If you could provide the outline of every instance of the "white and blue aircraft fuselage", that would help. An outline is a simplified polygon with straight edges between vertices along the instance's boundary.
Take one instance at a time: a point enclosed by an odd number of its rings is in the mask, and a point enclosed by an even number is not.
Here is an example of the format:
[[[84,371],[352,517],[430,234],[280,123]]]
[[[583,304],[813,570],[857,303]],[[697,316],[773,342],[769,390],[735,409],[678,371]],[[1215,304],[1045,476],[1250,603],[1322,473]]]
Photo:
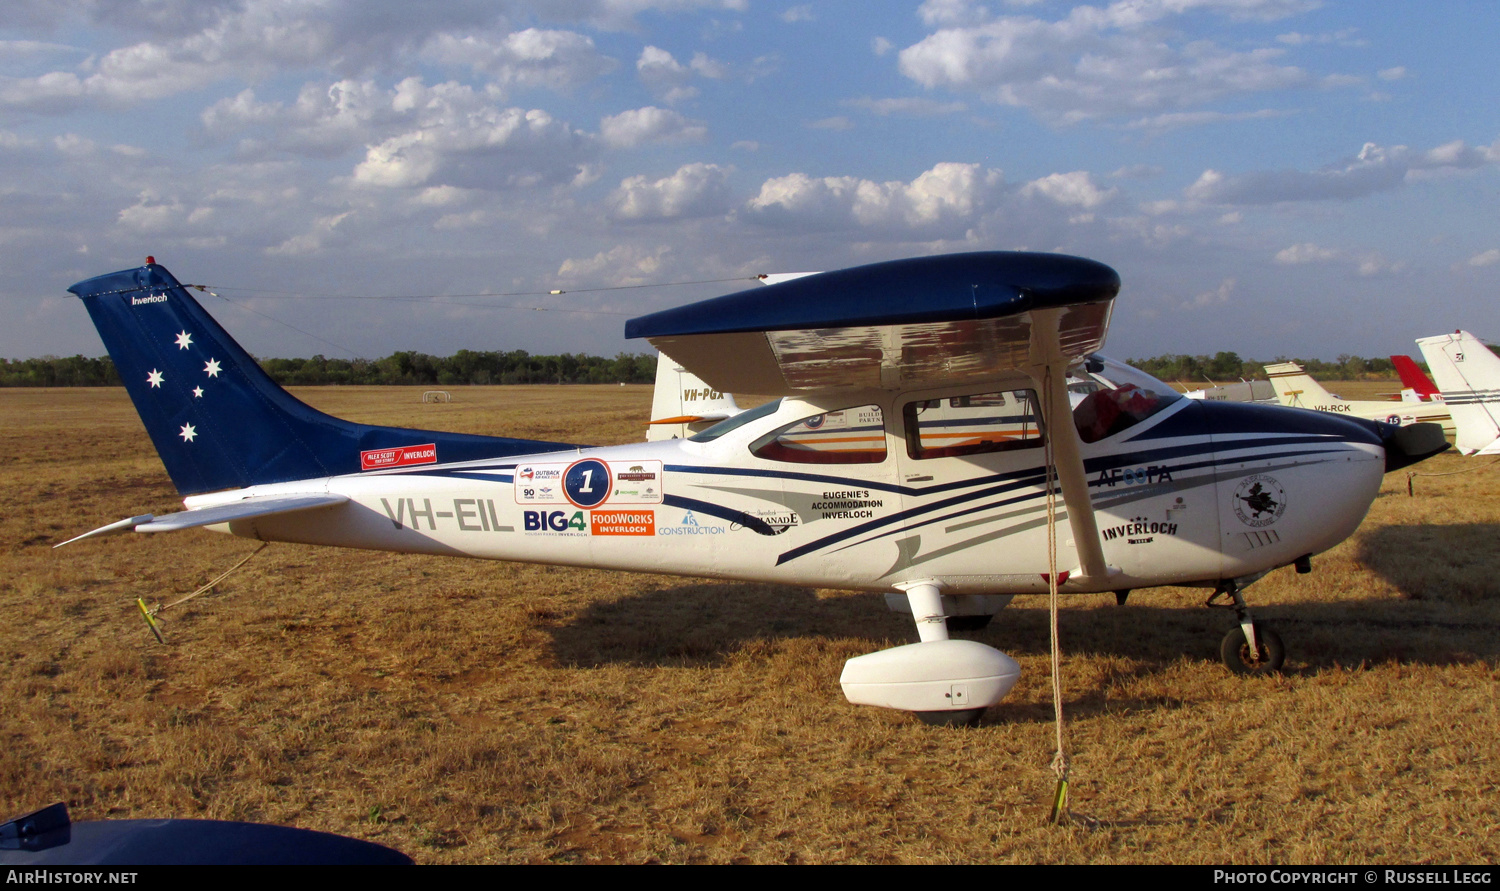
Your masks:
[[[1441,433],[1261,406],[1188,400],[1141,372],[1096,356],[1120,282],[1112,270],[1091,261],[1052,255],[984,253],[899,261],[805,277],[632,320],[626,334],[646,337],[717,391],[781,395],[688,438],[600,448],[351,424],[314,411],[278,388],[165,269],[154,264],[85,281],[71,289],[83,298],[188,510],[163,517],[132,517],[79,537],[205,527],[254,539],[878,591],[915,616],[921,642],[848,661],[842,681],[849,699],[958,721],[972,718],[1007,692],[1019,670],[1010,658],[978,642],[949,639],[948,626],[982,624],[1015,594],[1048,592],[1054,572],[1062,593],[1115,592],[1160,585],[1204,585],[1232,598],[1241,620],[1221,650],[1236,671],[1275,670],[1283,655],[1278,637],[1252,621],[1240,591],[1266,571],[1307,560],[1348,537],[1364,517],[1386,471],[1442,450]],[[1060,500],[1049,512],[1049,460]],[[1056,530],[1057,556],[1049,559],[1049,528]]]

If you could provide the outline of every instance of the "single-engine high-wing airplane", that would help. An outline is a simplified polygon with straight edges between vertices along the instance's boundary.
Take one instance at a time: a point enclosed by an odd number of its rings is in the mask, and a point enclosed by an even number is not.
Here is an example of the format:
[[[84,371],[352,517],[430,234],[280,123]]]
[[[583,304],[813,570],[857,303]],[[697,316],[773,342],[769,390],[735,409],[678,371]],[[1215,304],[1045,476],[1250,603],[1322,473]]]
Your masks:
[[[1344,400],[1330,393],[1294,361],[1264,366],[1282,405],[1356,418],[1375,420],[1397,425],[1408,425],[1420,423],[1434,423],[1442,425],[1445,434],[1452,435],[1455,428],[1448,407],[1442,402],[1359,400]]]
[[[1240,620],[1220,648],[1236,672],[1275,671],[1284,655],[1273,631],[1254,623],[1241,591],[1277,566],[1308,568],[1310,556],[1338,544],[1360,524],[1386,472],[1447,448],[1436,426],[1401,427],[1267,406],[1186,400],[1150,376],[1097,356],[1121,281],[1109,266],[1070,256],[994,252],[915,258],[801,277],[633,319],[626,336],[646,338],[715,390],[780,396],[687,438],[599,448],[351,424],[314,411],[280,389],[164,268],[153,263],[75,284],[188,510],[163,517],[134,516],[78,537],[207,527],[254,539],[668,573],[884,592],[890,605],[914,615],[921,642],[848,660],[840,682],[850,701],[907,710],[943,722],[971,720],[1006,694],[1020,672],[1016,662],[987,644],[949,638],[949,626],[980,626],[1017,594],[1049,591],[1049,459],[1062,503],[1050,515],[1057,537],[1056,579],[1064,593],[1115,592],[1158,585],[1199,585],[1231,600]]]
[[[1482,342],[1466,331],[1459,330],[1454,333],[1423,338],[1416,341],[1425,358],[1457,427],[1455,446],[1464,455],[1485,455],[1500,454],[1500,359]]]

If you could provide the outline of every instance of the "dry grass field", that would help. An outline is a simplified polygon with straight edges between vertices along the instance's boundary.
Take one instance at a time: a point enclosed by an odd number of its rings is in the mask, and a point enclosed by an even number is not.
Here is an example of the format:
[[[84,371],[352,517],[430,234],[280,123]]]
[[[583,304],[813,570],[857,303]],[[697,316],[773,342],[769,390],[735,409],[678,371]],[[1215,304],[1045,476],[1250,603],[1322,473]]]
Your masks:
[[[1074,775],[1073,821],[1047,826],[1052,741],[1045,598],[1020,598],[977,638],[1015,655],[1025,672],[1017,689],[974,729],[930,728],[900,714],[846,704],[836,682],[845,658],[916,639],[911,623],[869,594],[272,545],[214,592],[164,614],[165,646],[148,634],[133,601],[165,602],[192,590],[254,549],[255,543],[202,531],[93,540],[54,551],[51,544],[120,517],[181,507],[122,390],[0,390],[0,812],[12,815],[63,799],[77,819],[175,817],[254,820],[331,831],[391,845],[426,863],[578,862],[1001,863],[1494,863],[1500,856],[1500,663],[1500,467],[1445,455],[1419,466],[1415,486],[1393,473],[1357,536],[1315,561],[1311,576],[1280,570],[1250,589],[1250,601],[1288,642],[1285,674],[1264,680],[1230,676],[1215,655],[1233,614],[1202,608],[1203,590],[1138,591],[1123,608],[1107,595],[1072,598],[1062,614],[1064,688]],[[415,389],[333,388],[298,392],[318,408],[361,421],[600,443],[639,440],[651,397],[647,387],[457,389],[452,404],[420,405]],[[1331,387],[1352,398],[1382,389],[1368,384]]]

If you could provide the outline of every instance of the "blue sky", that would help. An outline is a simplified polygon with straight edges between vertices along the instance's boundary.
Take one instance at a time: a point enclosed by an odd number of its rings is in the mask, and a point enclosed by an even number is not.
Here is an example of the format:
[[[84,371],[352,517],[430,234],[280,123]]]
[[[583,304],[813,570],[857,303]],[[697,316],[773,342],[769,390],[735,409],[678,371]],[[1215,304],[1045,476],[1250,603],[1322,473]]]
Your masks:
[[[183,280],[214,288],[205,303],[253,353],[278,356],[381,356],[402,348],[445,354],[461,348],[609,354],[648,347],[621,338],[624,318],[748,286],[748,282],[593,290],[835,268],[918,254],[1007,248],[1091,256],[1119,269],[1124,282],[1106,352],[1123,357],[1233,350],[1250,357],[1410,354],[1414,338],[1460,327],[1500,340],[1500,85],[1489,44],[1500,31],[1500,4],[1249,0],[1124,0],[1117,2],[770,3],[759,0],[524,0],[409,3],[386,0],[11,0],[0,8],[0,235],[1,357],[103,352],[68,284],[155,257]]]

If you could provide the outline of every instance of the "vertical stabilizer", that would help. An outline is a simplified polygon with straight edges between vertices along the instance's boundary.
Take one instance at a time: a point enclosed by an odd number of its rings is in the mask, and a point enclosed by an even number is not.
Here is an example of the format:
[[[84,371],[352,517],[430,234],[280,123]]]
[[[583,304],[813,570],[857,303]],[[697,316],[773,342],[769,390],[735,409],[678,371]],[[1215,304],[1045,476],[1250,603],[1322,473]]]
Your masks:
[[[1500,359],[1483,343],[1465,330],[1416,340],[1428,364],[1456,425],[1456,446],[1462,454],[1500,454]]]
[[[1288,362],[1264,366],[1265,370],[1281,403],[1287,406],[1311,409],[1340,401],[1326,390],[1296,363]]]
[[[1420,401],[1429,401],[1441,395],[1439,389],[1433,382],[1416,364],[1410,357],[1405,355],[1397,356],[1392,355],[1390,358],[1400,377],[1403,387],[1414,392]]]
[[[355,424],[321,413],[297,400],[276,384],[165,268],[148,261],[146,266],[104,275],[73,285],[69,290],[82,299],[175,486],[182,495],[417,465],[509,456],[572,448],[562,444]]]
[[[688,437],[740,412],[733,396],[713,389],[664,353],[658,355],[656,378],[650,424],[647,431],[646,441],[654,441]]]

